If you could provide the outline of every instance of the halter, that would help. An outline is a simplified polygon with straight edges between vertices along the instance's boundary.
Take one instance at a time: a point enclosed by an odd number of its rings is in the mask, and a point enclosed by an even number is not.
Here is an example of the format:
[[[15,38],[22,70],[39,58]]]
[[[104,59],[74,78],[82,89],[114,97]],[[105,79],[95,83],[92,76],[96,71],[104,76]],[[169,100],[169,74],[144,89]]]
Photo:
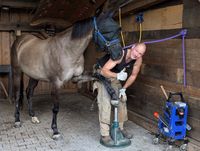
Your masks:
[[[96,19],[96,17],[93,17],[94,31],[94,42],[98,45],[101,50],[106,51],[110,54],[111,54],[111,57],[113,60],[116,60],[120,58],[122,54],[121,52],[116,52],[119,51],[115,49],[118,47],[118,48],[121,47],[119,38],[113,39],[115,40],[108,41],[99,30],[97,26]],[[112,56],[113,56],[115,57],[112,58]]]
[[[96,19],[96,17],[94,17],[93,20],[95,30],[94,33],[95,31],[94,35],[95,33],[94,39],[95,37],[95,42],[98,42],[97,38],[101,38],[99,39],[104,42],[105,46],[109,47],[110,46],[121,42],[120,41],[118,38],[110,41],[106,40],[105,38],[99,30],[97,26]]]

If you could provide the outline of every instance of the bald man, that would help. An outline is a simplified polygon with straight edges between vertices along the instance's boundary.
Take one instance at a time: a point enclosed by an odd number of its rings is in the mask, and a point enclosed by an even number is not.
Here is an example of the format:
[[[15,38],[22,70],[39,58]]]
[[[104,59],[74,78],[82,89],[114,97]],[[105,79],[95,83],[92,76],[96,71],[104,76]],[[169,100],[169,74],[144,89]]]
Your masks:
[[[108,54],[101,58],[97,63],[97,64],[99,68],[99,74],[106,78],[107,79],[111,82],[111,85],[120,101],[118,108],[119,120],[119,125],[123,135],[127,138],[130,139],[132,138],[132,135],[128,134],[126,130],[123,128],[124,122],[128,120],[127,113],[127,109],[126,102],[127,98],[126,93],[126,89],[133,84],[140,70],[140,68],[142,64],[142,57],[144,54],[146,50],[146,45],[143,43],[138,43],[134,45],[133,45],[131,49],[129,49],[123,50],[123,54],[121,58],[121,59],[115,61],[111,59],[110,58]],[[110,145],[114,144],[114,142],[110,136],[110,130],[111,108],[111,95],[109,95],[108,90],[105,86],[101,81],[99,81],[94,83],[94,87],[93,88],[98,90],[97,100],[98,100],[99,115],[100,127],[101,139],[100,141],[109,146]],[[132,68],[132,71],[129,77],[127,79],[127,74],[124,70],[124,68]],[[121,85],[120,81],[126,81],[123,86]]]

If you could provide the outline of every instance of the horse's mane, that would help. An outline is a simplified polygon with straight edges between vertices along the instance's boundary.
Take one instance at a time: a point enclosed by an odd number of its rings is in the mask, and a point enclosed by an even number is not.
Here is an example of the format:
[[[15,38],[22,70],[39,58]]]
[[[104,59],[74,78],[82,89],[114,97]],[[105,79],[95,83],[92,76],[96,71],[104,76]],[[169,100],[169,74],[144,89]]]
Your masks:
[[[73,26],[71,38],[74,39],[81,38],[87,35],[89,31],[90,32],[91,31],[93,27],[93,23],[91,18],[90,18],[76,22]]]

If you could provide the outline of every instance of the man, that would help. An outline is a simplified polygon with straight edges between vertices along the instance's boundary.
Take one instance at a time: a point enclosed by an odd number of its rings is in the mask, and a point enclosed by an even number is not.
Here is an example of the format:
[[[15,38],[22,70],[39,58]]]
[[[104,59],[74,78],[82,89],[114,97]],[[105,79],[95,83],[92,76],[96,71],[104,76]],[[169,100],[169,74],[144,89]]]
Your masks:
[[[98,61],[99,71],[100,74],[111,82],[111,85],[120,100],[118,108],[119,120],[119,126],[124,137],[128,138],[128,139],[132,138],[132,135],[128,134],[124,129],[123,124],[124,126],[124,122],[128,120],[127,115],[127,108],[126,103],[127,97],[125,92],[128,87],[133,84],[140,70],[140,68],[142,64],[142,57],[144,54],[146,50],[146,45],[143,43],[136,43],[131,49],[123,50],[123,54],[121,58],[122,59],[117,60],[113,61],[115,60],[110,59],[108,54],[106,55]],[[100,129],[101,137],[101,141],[105,144],[112,144],[114,143],[111,137],[110,136],[110,129],[111,107],[111,99],[113,99],[103,83],[101,82],[95,82],[94,85],[93,89],[98,89],[98,96],[97,96],[99,112]],[[131,67],[132,69],[131,75],[130,75],[127,80],[127,73],[123,69],[127,67]],[[126,81],[123,86],[121,85],[120,81],[125,81],[126,79]]]

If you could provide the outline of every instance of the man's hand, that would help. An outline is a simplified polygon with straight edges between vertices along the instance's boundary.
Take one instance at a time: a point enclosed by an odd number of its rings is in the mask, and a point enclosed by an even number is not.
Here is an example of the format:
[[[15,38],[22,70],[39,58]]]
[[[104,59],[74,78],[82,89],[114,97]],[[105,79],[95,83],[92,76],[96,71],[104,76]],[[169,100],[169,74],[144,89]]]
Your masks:
[[[124,81],[126,80],[128,75],[127,72],[126,73],[124,68],[120,73],[117,74],[117,80]]]
[[[121,102],[126,102],[127,101],[127,97],[125,91],[126,93],[126,89],[124,88],[123,88],[119,90],[119,98],[123,101]]]

